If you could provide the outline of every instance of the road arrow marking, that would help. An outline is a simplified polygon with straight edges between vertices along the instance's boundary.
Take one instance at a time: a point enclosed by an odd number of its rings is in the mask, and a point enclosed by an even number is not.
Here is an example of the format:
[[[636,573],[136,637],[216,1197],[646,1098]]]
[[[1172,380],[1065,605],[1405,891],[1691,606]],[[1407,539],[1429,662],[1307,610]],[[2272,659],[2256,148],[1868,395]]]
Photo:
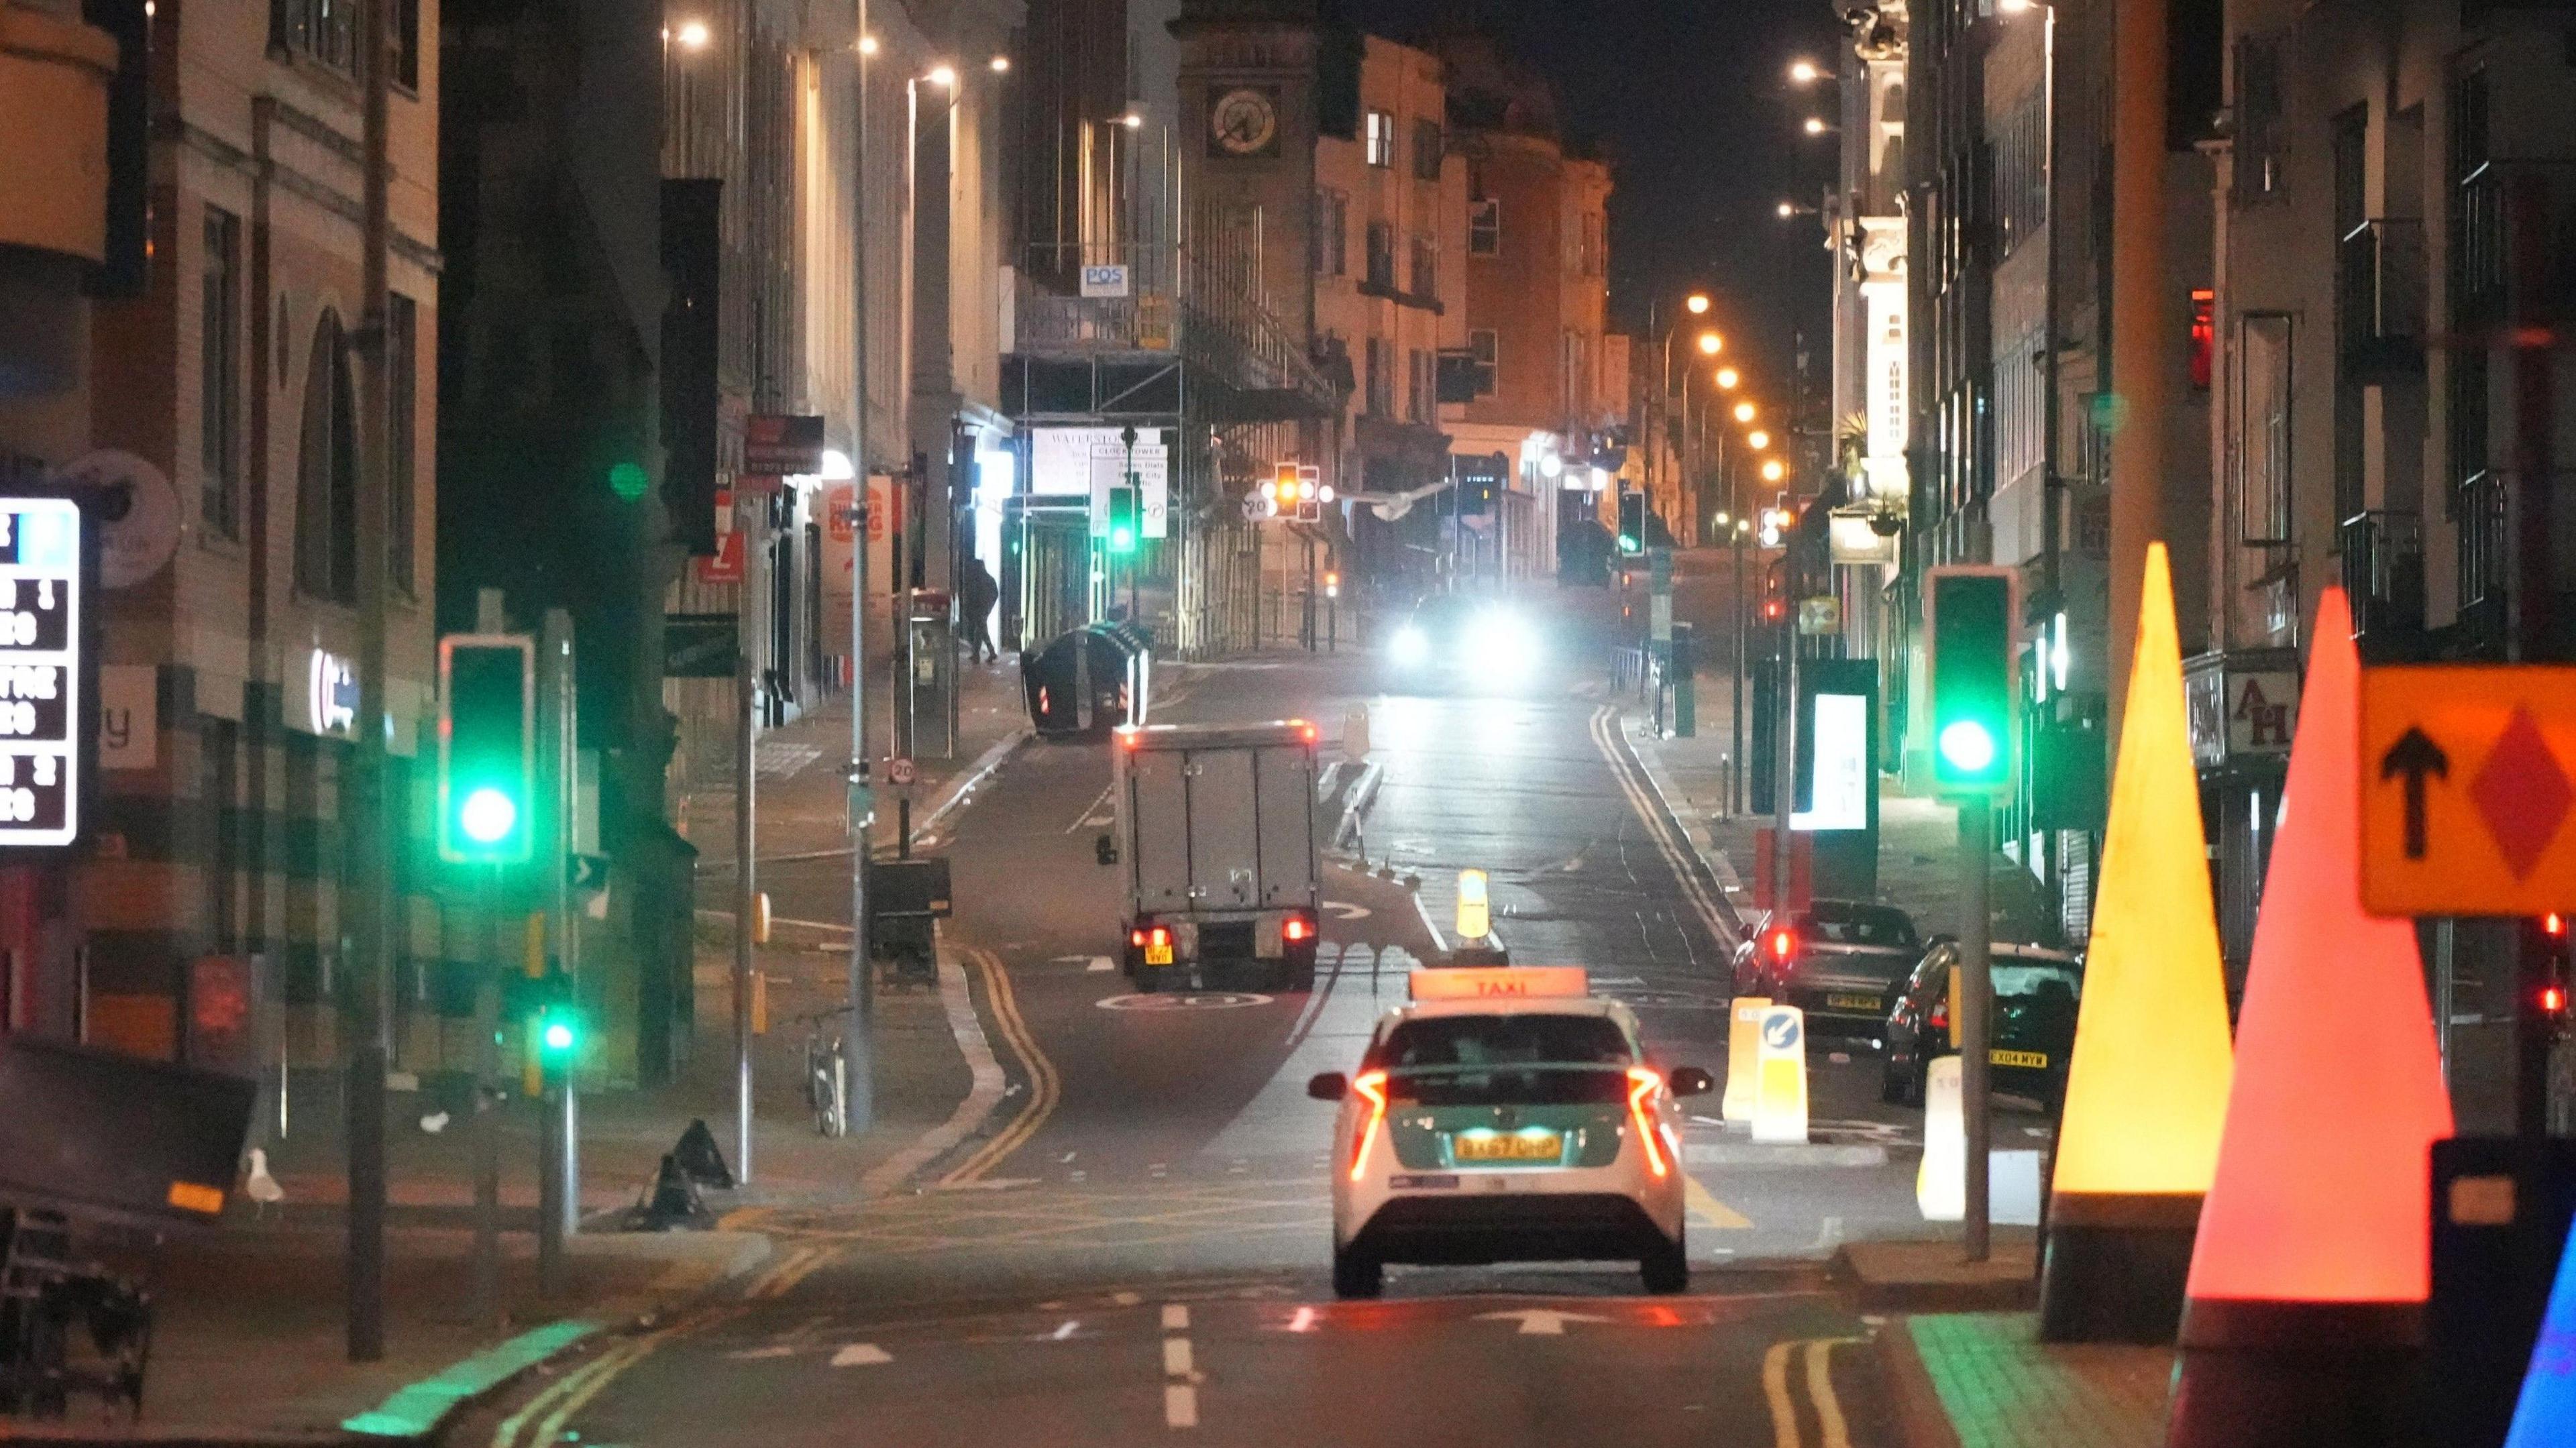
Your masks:
[[[892,1361],[890,1354],[874,1344],[858,1343],[847,1345],[838,1350],[831,1360],[831,1366],[838,1368],[851,1366],[884,1364]]]
[[[1533,1308],[1480,1314],[1475,1320],[1509,1320],[1519,1322],[1518,1334],[1523,1335],[1564,1335],[1564,1323],[1571,1322],[1607,1323],[1613,1319],[1586,1314],[1549,1309]]]

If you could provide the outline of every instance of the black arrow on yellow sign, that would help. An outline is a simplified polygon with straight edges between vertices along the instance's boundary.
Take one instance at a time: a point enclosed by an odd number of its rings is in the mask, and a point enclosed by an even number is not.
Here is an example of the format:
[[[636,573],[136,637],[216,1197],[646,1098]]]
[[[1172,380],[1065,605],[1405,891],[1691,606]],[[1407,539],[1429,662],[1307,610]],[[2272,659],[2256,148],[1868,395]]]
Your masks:
[[[2418,728],[2410,727],[2383,756],[2379,773],[2383,782],[2404,775],[2404,856],[2411,860],[2422,860],[2427,853],[2426,776],[2447,779],[2448,756]]]

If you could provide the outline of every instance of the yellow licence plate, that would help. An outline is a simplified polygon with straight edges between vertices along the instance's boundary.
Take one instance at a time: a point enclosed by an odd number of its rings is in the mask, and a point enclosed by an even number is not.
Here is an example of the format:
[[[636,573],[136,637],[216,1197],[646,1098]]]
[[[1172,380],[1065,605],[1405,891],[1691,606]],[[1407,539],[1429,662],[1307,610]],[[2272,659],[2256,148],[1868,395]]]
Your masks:
[[[1874,1011],[1880,1008],[1881,1000],[1878,996],[1847,994],[1828,994],[1827,1003],[1830,1008],[1867,1010]]]
[[[1990,1051],[1990,1059],[1993,1065],[2010,1067],[2044,1069],[2049,1064],[2046,1053],[1997,1049]]]
[[[1483,1135],[1460,1135],[1453,1140],[1453,1158],[1460,1162],[1555,1162],[1563,1156],[1562,1135],[1554,1132]]]
[[[1156,945],[1150,944],[1146,947],[1145,963],[1150,966],[1168,966],[1174,964],[1174,950],[1170,943]]]

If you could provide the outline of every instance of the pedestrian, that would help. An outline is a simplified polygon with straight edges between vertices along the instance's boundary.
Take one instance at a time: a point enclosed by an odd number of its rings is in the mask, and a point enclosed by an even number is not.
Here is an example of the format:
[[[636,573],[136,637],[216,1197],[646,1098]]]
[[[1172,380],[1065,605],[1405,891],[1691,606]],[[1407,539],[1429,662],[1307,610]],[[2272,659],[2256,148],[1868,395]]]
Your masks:
[[[958,599],[971,661],[996,661],[998,657],[991,630],[991,615],[998,600],[998,584],[980,558],[970,554],[966,558],[958,589]]]

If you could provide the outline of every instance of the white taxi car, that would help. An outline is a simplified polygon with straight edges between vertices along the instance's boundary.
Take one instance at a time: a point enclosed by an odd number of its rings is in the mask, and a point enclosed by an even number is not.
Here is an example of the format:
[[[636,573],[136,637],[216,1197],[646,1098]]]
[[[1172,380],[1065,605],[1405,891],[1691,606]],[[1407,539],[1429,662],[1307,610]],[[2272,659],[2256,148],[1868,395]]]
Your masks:
[[[1709,1073],[1686,1065],[1666,1075],[1647,1062],[1633,1013],[1617,1002],[1592,996],[1580,966],[1421,969],[1411,974],[1411,1002],[1382,1017],[1356,1073],[1326,1072],[1308,1082],[1311,1097],[1341,1102],[1334,1137],[1334,1284],[1341,1298],[1375,1296],[1387,1263],[1484,1264],[1503,1261],[1636,1260],[1648,1292],[1675,1293],[1688,1286],[1678,1098],[1709,1090]]]

